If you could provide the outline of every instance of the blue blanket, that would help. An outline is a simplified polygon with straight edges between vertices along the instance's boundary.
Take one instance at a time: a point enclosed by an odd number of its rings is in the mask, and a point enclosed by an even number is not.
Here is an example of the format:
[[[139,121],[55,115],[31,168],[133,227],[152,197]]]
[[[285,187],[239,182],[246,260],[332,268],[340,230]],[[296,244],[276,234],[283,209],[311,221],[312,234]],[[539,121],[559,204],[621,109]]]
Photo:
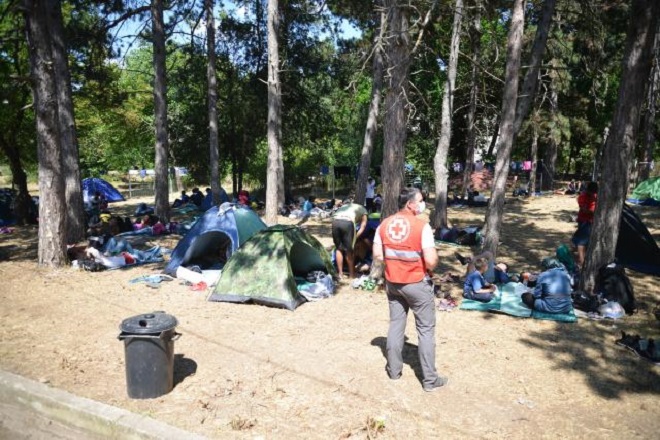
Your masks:
[[[520,283],[515,283],[511,282],[499,287],[495,297],[489,303],[483,303],[476,301],[467,299],[463,299],[459,308],[463,310],[471,310],[501,312],[512,316],[523,317],[531,317],[536,319],[551,320],[563,322],[577,322],[577,317],[572,309],[569,313],[559,314],[555,314],[545,313],[530,309],[522,302],[521,295],[523,292],[527,291],[527,287]]]

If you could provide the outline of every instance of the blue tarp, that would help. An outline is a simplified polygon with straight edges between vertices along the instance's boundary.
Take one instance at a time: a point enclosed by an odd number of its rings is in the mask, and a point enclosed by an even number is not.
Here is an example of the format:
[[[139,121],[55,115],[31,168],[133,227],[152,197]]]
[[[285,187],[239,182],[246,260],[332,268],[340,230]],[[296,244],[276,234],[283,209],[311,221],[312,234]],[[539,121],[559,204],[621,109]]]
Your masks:
[[[83,199],[87,202],[92,198],[97,191],[103,195],[108,202],[113,202],[124,201],[125,199],[121,193],[108,182],[100,178],[87,178],[82,180],[82,185]]]

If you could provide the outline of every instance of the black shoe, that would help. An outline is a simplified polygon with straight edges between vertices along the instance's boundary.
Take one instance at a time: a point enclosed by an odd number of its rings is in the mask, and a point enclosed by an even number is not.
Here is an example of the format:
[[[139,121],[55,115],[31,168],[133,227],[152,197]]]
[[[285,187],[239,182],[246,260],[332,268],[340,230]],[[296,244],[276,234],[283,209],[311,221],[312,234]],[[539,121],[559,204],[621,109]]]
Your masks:
[[[423,388],[425,392],[433,392],[437,391],[437,389],[444,386],[448,384],[448,379],[447,377],[439,376],[433,384],[429,385],[424,385]]]
[[[457,252],[455,252],[454,255],[459,262],[463,265],[465,265],[469,263],[468,259]]]

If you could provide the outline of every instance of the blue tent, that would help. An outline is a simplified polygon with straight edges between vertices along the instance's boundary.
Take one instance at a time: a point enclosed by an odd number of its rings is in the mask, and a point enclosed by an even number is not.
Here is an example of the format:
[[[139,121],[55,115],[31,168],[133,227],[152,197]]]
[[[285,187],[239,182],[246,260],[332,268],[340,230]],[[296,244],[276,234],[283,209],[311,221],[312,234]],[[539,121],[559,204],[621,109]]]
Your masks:
[[[113,202],[124,201],[125,199],[121,193],[108,182],[100,178],[87,178],[82,180],[82,187],[83,197],[86,203],[92,198],[97,191],[103,195],[108,202]]]
[[[219,207],[215,206],[206,211],[204,215],[196,222],[190,230],[179,242],[172,253],[170,261],[164,270],[166,274],[174,276],[179,266],[198,265],[203,269],[213,265],[214,260],[219,260],[223,257],[228,257],[245,242],[256,233],[266,228],[265,224],[253,210],[226,203]]]

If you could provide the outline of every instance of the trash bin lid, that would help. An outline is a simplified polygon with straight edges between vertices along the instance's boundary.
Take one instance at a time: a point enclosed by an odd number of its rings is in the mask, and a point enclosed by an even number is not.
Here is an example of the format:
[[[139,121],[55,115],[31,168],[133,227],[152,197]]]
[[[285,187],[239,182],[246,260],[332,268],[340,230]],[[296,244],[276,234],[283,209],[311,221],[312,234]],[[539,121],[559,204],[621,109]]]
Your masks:
[[[146,334],[158,333],[170,330],[179,325],[177,320],[174,316],[158,311],[134,316],[123,320],[120,326],[120,330],[125,333]]]

